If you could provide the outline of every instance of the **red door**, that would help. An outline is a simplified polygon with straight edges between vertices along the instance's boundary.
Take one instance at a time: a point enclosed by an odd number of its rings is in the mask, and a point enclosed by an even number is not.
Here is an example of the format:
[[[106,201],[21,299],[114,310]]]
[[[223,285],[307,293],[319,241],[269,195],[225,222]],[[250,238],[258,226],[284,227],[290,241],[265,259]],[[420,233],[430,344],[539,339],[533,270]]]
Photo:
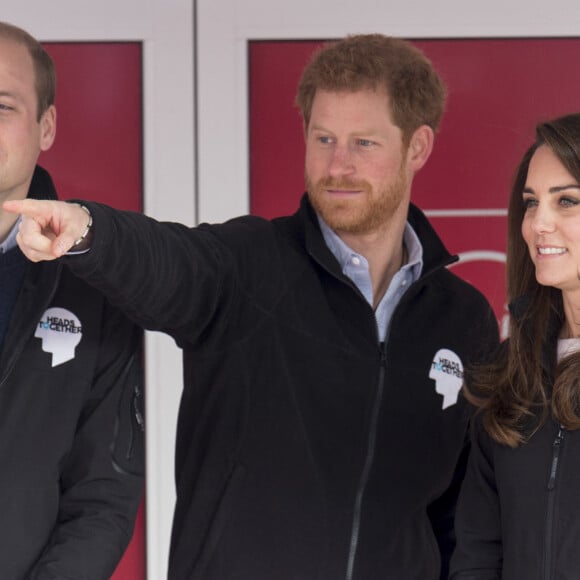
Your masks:
[[[140,43],[92,43],[48,43],[44,45],[55,61],[58,79],[56,100],[57,112],[57,128],[56,141],[50,151],[42,154],[39,163],[50,171],[61,198],[81,198],[99,201],[121,209],[142,211],[142,48]],[[113,576],[113,580],[145,580],[146,574],[144,509],[142,505],[137,519],[134,536],[124,557]]]

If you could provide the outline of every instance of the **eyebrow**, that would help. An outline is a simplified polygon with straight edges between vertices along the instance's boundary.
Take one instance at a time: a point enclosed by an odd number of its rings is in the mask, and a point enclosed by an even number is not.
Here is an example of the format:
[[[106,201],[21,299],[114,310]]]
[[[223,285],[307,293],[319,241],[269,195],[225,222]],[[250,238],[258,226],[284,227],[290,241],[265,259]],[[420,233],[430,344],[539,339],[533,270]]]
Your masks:
[[[368,128],[367,130],[358,130],[348,133],[352,136],[375,136],[380,135],[380,132],[375,129]],[[313,124],[311,123],[309,127],[310,129],[330,133],[334,133],[334,131],[325,127],[325,126],[317,124]]]
[[[4,90],[0,90],[0,97],[4,97],[17,98],[17,95],[13,92],[8,91]]]
[[[580,190],[580,184],[573,183],[573,184],[564,185],[560,186],[556,186],[549,188],[548,192],[552,194],[571,189],[576,189]],[[527,193],[534,194],[534,189],[529,187],[525,187],[522,193]]]

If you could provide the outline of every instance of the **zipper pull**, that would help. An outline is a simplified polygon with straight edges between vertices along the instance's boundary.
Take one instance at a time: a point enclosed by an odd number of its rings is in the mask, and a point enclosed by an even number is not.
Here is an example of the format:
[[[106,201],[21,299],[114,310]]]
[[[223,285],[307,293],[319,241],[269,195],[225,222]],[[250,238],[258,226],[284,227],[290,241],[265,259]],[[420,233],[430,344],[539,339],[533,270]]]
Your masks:
[[[380,367],[384,369],[385,367],[386,369],[386,344],[385,342],[381,342],[379,346],[381,347],[379,348],[380,354]]]
[[[134,385],[134,394],[132,403],[133,405],[133,410],[136,421],[142,432],[144,432],[145,428],[143,415],[140,408],[140,400],[142,396],[141,390],[138,385]]]
[[[553,443],[552,460],[549,479],[547,488],[550,492],[555,488],[556,478],[560,451],[561,447],[564,437],[564,430],[562,426],[560,426],[557,434],[555,439]]]

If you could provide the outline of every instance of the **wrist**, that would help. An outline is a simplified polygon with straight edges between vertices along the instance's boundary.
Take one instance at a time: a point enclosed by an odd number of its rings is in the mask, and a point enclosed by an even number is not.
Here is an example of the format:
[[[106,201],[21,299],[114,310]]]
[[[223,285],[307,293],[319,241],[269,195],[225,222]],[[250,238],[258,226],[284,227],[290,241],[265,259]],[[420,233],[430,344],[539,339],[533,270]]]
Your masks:
[[[89,250],[92,242],[93,227],[93,221],[92,216],[89,210],[85,205],[74,202],[86,215],[87,219],[86,225],[80,237],[76,239],[72,246],[67,253],[81,253]]]

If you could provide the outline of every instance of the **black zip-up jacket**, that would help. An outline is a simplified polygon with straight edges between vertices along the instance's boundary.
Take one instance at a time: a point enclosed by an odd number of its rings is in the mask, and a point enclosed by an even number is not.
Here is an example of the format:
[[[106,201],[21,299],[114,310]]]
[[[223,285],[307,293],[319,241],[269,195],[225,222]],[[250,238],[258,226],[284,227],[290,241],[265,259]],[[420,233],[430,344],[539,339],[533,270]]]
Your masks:
[[[410,219],[424,246],[424,274],[407,291],[394,314],[386,345],[379,344],[373,310],[351,281],[345,277],[325,243],[306,197],[296,215],[270,221],[246,216],[221,225],[203,225],[193,229],[91,204],[94,223],[93,247],[86,255],[67,258],[76,273],[105,291],[114,302],[145,327],[170,333],[184,350],[184,390],[179,414],[176,455],[177,500],[171,545],[169,579],[174,580],[379,580],[434,580],[440,578],[441,560],[438,540],[448,557],[453,513],[469,415],[463,401],[442,410],[442,399],[429,376],[436,352],[450,348],[466,365],[497,341],[497,324],[483,296],[444,268],[453,261],[420,211],[412,207]]]
[[[139,355],[142,331],[115,309],[94,289],[70,273],[63,263],[47,262],[27,265],[21,289],[12,313],[0,356],[0,579],[5,580],[104,580],[110,578],[130,539],[143,487],[143,432],[136,419],[140,416],[141,378]],[[28,197],[55,199],[56,194],[48,173],[37,167]]]
[[[476,417],[472,434],[473,447],[463,488],[461,493],[456,524],[457,548],[453,556],[451,579],[456,580],[572,580],[580,577],[580,462],[580,431],[566,431],[551,419],[530,437],[526,443],[514,449],[496,442],[485,432],[480,415]],[[543,360],[544,380],[549,387],[553,382],[558,328],[553,325],[546,342]]]
[[[566,431],[551,421],[542,427],[526,444],[514,449],[493,442],[477,420],[477,430],[472,455],[460,501],[457,520],[457,549],[453,557],[451,579],[456,580],[572,580],[580,577],[580,507],[579,503],[580,485],[580,432]]]

